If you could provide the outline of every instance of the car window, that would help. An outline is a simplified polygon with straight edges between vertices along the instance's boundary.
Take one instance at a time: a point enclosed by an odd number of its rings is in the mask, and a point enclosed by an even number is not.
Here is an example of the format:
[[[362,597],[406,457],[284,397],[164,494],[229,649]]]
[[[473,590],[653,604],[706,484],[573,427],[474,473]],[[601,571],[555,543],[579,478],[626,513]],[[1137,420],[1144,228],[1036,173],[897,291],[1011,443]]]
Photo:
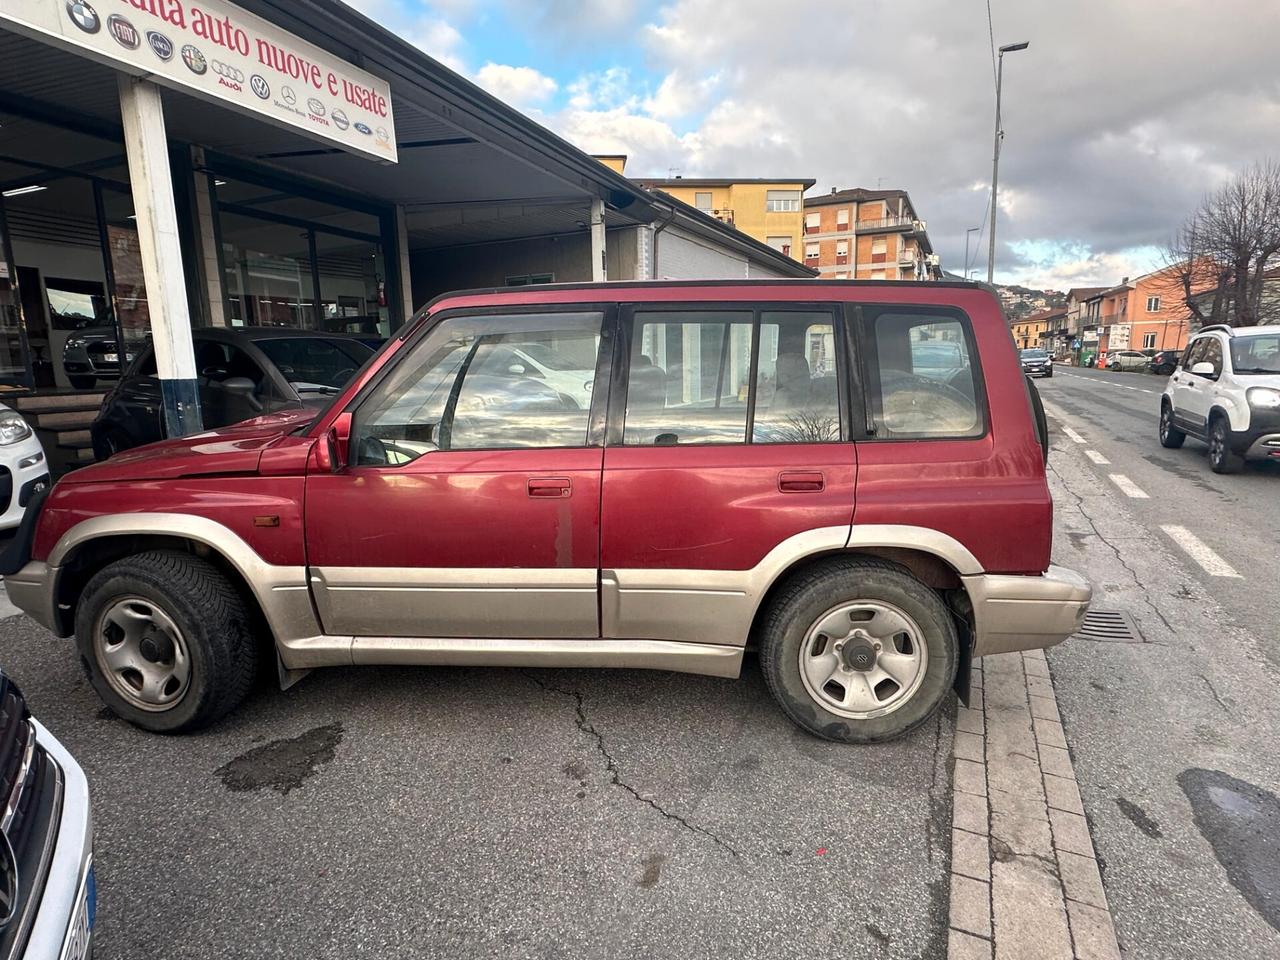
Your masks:
[[[622,442],[627,445],[659,445],[703,443],[743,443],[746,439],[750,375],[752,312],[682,311],[637,311],[630,350],[627,399]]]
[[[1223,354],[1222,345],[1217,337],[1209,337],[1207,340],[1203,360],[1212,364],[1215,377],[1220,375],[1223,368]]]
[[[753,443],[794,443],[839,441],[840,437],[840,418],[834,326],[830,312],[763,311],[760,319],[759,350],[751,438]]]
[[[1240,374],[1280,374],[1280,334],[1238,336],[1232,339],[1230,345],[1233,372]]]
[[[877,313],[871,323],[872,359],[875,368],[871,392],[872,418],[877,437],[894,438],[972,437],[983,434],[983,422],[977,398],[978,381],[972,360],[972,342],[967,320],[933,314],[914,314],[885,309]]]
[[[436,450],[572,447],[586,446],[602,320],[600,313],[539,314],[448,318],[433,328],[370,394],[355,413],[351,439],[357,465],[399,465]],[[554,357],[558,369],[534,372],[531,358],[517,360],[529,345]]]
[[[1181,363],[1182,367],[1189,372],[1191,368],[1203,358],[1205,347],[1208,339],[1207,337],[1193,341],[1186,351]]]
[[[302,397],[311,394],[332,395],[338,392],[373,353],[372,349],[359,341],[316,337],[286,337],[257,340],[255,344]]]

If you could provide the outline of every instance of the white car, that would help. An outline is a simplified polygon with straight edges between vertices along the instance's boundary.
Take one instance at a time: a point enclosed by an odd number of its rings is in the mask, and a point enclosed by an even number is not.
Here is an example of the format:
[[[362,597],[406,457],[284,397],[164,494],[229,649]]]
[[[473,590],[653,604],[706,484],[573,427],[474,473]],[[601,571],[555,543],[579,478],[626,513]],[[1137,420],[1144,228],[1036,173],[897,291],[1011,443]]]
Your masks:
[[[1238,471],[1246,460],[1280,460],[1280,325],[1233,328],[1224,324],[1205,327],[1191,340],[1162,395],[1159,434],[1163,447],[1180,448],[1188,435],[1207,442],[1211,468],[1219,474]]]
[[[8,530],[19,526],[25,512],[26,505],[35,494],[48,487],[50,483],[49,466],[42,447],[32,428],[18,412],[0,402],[0,530]]]

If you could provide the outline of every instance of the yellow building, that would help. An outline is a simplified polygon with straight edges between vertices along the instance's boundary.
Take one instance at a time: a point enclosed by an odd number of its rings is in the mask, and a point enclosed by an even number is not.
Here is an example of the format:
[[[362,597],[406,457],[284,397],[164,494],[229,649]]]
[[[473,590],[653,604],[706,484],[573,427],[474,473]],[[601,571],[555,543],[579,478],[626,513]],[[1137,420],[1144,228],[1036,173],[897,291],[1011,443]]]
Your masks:
[[[667,179],[636,179],[637,183],[646,188],[660,190],[686,203],[797,260],[801,259],[801,238],[803,234],[804,210],[803,192],[814,185],[815,180],[759,179],[701,179],[676,177]],[[599,157],[601,161],[620,171],[612,161],[619,159]]]

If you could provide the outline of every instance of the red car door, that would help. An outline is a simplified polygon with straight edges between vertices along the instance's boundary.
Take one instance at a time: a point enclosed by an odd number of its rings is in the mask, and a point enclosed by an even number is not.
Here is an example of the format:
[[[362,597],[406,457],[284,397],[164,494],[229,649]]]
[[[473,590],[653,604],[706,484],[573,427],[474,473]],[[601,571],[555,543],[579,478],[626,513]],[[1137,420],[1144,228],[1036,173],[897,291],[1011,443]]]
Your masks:
[[[664,639],[743,645],[771,557],[796,545],[795,537],[837,549],[845,545],[853,514],[856,465],[854,445],[848,438],[840,325],[831,307],[778,305],[762,307],[637,307],[624,313],[625,412],[610,410],[610,442],[605,451],[601,541],[603,630],[606,637]]]
[[[326,633],[361,637],[598,638],[599,511],[602,463],[604,375],[595,436],[591,429],[599,354],[611,348],[613,336],[602,337],[603,311],[575,307],[573,312],[455,314],[435,324],[355,402],[347,466],[336,472],[311,472],[306,481],[306,537],[313,595]],[[513,361],[513,347],[527,362]]]

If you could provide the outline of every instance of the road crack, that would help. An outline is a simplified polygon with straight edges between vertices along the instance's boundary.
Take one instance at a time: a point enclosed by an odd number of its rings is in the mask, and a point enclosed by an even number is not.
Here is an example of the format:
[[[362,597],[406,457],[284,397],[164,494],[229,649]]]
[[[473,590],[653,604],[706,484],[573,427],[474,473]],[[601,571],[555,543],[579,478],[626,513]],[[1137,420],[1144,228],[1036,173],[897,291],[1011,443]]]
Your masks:
[[[674,822],[684,829],[709,839],[736,859],[742,858],[740,852],[712,831],[691,822],[683,816],[670,811],[653,799],[644,795],[623,779],[617,761],[609,751],[603,736],[592,724],[585,711],[585,697],[579,690],[562,688],[532,677],[534,683],[545,691],[555,693],[572,699],[575,707],[575,724],[577,729],[591,738],[599,755],[603,758],[611,784],[620,788],[637,801],[652,809],[665,819]]]
[[[1231,711],[1228,705],[1221,696],[1214,685],[1205,674],[1199,674],[1199,676],[1205,684],[1213,698],[1224,712],[1230,715]]]

